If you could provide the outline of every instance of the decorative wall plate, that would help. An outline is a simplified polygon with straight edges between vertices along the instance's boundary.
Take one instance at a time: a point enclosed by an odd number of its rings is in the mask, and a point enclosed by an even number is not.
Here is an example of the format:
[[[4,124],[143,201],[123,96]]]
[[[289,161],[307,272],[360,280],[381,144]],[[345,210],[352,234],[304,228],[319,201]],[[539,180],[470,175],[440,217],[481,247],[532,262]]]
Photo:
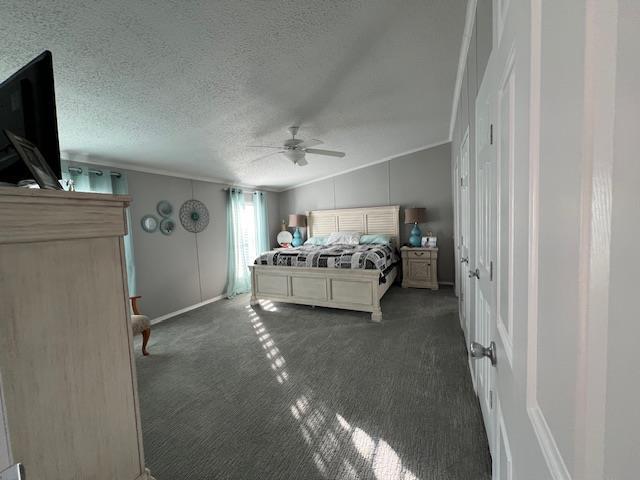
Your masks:
[[[290,245],[293,239],[293,238],[292,234],[288,231],[284,230],[280,232],[279,232],[277,236],[277,241],[280,246],[289,245]]]
[[[149,214],[142,217],[141,222],[141,226],[144,231],[148,233],[153,233],[158,229],[159,223],[158,218],[154,215]]]
[[[172,219],[168,218],[164,218],[160,223],[160,224],[159,228],[161,233],[165,235],[171,235],[175,229],[176,225],[174,221]]]
[[[194,233],[202,232],[209,225],[209,213],[207,207],[202,202],[192,199],[183,203],[183,204],[180,208],[179,216],[182,226],[188,231]]]
[[[158,213],[159,214],[163,217],[169,217],[173,212],[173,208],[172,204],[168,201],[167,200],[163,200],[159,202],[158,203],[156,208]]]

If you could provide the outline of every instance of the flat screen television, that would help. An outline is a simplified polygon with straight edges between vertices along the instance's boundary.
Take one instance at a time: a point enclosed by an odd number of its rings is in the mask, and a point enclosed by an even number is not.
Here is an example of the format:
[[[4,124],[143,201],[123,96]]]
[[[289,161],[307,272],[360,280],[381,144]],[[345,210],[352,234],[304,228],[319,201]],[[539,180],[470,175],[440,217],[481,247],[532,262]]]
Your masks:
[[[8,130],[30,141],[36,145],[59,180],[61,176],[60,156],[56,112],[52,55],[50,51],[45,51],[0,84],[0,182],[16,184],[22,180],[32,179],[32,175],[27,167],[19,158],[3,131]]]

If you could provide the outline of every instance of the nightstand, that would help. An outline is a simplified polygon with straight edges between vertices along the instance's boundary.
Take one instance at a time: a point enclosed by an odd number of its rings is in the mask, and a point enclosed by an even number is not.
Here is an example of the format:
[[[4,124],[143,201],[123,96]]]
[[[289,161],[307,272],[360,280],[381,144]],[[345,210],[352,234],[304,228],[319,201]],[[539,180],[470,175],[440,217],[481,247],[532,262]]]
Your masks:
[[[438,290],[437,269],[438,248],[418,248],[403,246],[401,251],[403,270],[402,288],[428,288],[434,290]]]

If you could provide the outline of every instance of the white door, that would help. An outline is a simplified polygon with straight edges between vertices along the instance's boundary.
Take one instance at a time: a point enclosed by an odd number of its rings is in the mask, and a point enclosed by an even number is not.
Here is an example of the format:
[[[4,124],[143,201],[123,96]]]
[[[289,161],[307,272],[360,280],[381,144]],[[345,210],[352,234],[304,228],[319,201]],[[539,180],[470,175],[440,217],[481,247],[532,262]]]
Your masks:
[[[493,86],[489,73],[479,90],[476,102],[476,127],[475,196],[476,218],[475,265],[470,267],[468,276],[471,281],[477,282],[475,290],[475,342],[470,349],[472,355],[479,353],[478,348],[489,348],[495,338],[496,295],[493,273],[496,255],[497,218],[496,211],[497,206],[496,151],[493,139],[493,127],[492,122],[494,107]],[[482,361],[475,363],[476,388],[484,418],[490,450],[495,453],[494,367],[491,361]]]
[[[615,2],[543,2],[539,0],[493,0],[494,36],[492,53],[476,101],[476,152],[475,167],[476,235],[472,249],[476,254],[470,269],[477,287],[472,321],[473,340],[487,348],[494,342],[496,349],[470,348],[470,352],[485,355],[495,352],[495,367],[485,356],[475,361],[476,388],[484,416],[493,463],[494,480],[603,479],[606,383],[606,368],[602,353],[606,347],[606,326],[611,205],[611,144],[614,137],[613,108],[617,32]]]
[[[468,274],[469,269],[470,247],[470,207],[469,184],[469,132],[468,128],[464,135],[459,157],[460,161],[459,178],[458,182],[460,195],[460,237],[459,259],[460,265],[460,282],[459,309],[462,325],[467,335],[470,335],[470,319],[471,317],[469,295],[470,280]]]

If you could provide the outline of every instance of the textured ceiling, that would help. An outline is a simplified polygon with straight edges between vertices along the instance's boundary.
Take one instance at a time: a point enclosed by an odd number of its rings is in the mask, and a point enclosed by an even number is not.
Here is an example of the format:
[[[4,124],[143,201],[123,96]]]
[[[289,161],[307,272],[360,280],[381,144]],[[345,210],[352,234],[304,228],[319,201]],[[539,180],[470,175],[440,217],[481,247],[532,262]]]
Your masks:
[[[0,80],[5,78],[45,48],[53,51],[61,148],[69,153],[130,166],[159,169],[197,177],[219,178],[242,184],[281,188],[349,169],[447,139],[451,107],[465,16],[466,0],[161,0],[82,0],[3,0],[0,21]],[[322,148],[347,151],[344,159],[308,155],[309,166],[296,168],[279,155],[257,162],[253,161],[271,150],[247,148],[252,144],[280,144],[287,136],[286,127],[293,124],[302,125],[298,137],[323,139]]]

